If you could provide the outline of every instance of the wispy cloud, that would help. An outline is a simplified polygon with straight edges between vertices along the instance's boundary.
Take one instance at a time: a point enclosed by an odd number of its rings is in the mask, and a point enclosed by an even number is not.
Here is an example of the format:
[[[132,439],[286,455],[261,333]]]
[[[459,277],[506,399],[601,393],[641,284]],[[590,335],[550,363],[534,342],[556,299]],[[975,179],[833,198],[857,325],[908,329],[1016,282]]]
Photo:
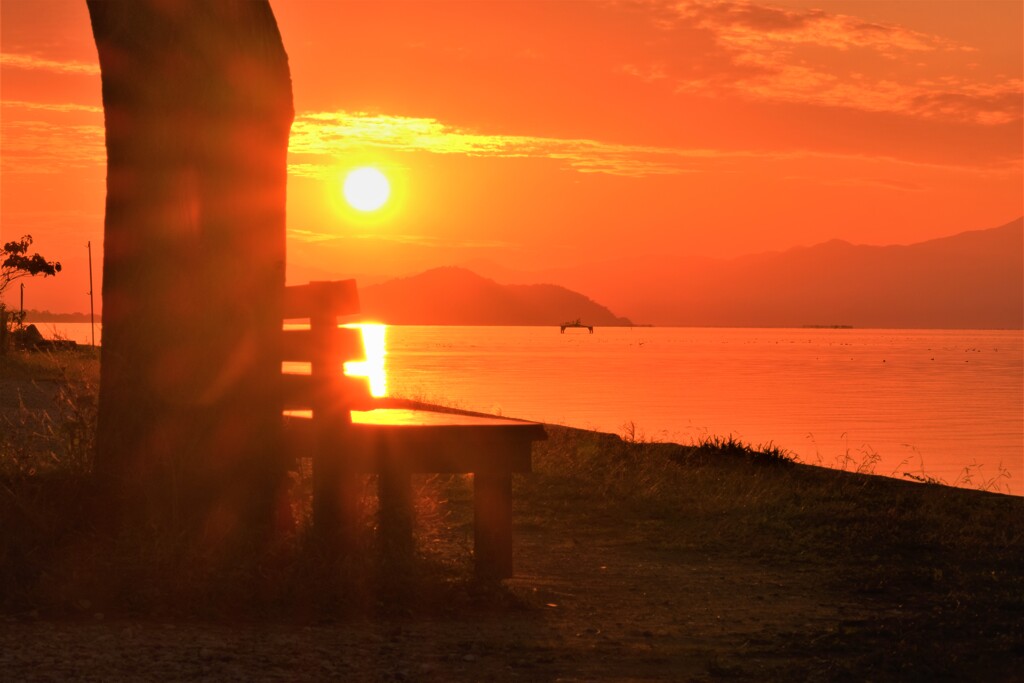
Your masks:
[[[369,148],[375,148],[398,152],[422,152],[435,154],[512,159],[545,159],[566,164],[567,168],[580,173],[595,173],[631,177],[725,171],[737,160],[756,160],[766,163],[781,163],[797,159],[825,159],[864,162],[872,161],[903,166],[946,168],[980,172],[1001,171],[1003,161],[981,167],[970,164],[944,164],[914,161],[892,157],[794,150],[781,151],[705,149],[628,145],[584,139],[568,139],[469,132],[448,126],[435,119],[345,112],[303,113],[296,118],[291,137],[289,173],[294,176],[319,178],[335,176],[339,159]]]
[[[680,150],[668,148],[619,144],[586,139],[567,139],[479,133],[452,128],[435,119],[341,112],[318,112],[299,115],[292,128],[290,152],[304,160],[291,163],[290,172],[295,175],[320,176],[324,173],[323,165],[309,161],[316,157],[339,157],[356,149],[371,147],[396,151],[513,159],[525,158],[557,160],[579,173],[598,173],[635,177],[691,172],[684,162],[689,158],[719,156],[714,150]]]
[[[104,130],[102,125],[70,125],[36,121],[11,121],[5,120],[0,128],[0,142],[4,151],[0,158],[0,168],[4,173],[43,174],[74,168],[102,166],[106,160],[106,152],[104,142]]]
[[[400,244],[434,248],[481,249],[506,249],[517,248],[521,246],[515,243],[499,240],[483,240],[479,239],[467,240],[454,240],[426,234],[409,234],[385,232],[349,233],[344,234],[319,232],[305,229],[289,228],[287,232],[289,237],[300,242],[312,244],[327,242],[336,242],[353,240],[364,241],[381,241]]]
[[[412,234],[375,233],[360,233],[352,235],[353,239],[364,240],[384,241],[408,245],[412,245],[424,247],[435,247],[465,249],[503,249],[516,248],[521,245],[506,241],[473,239],[469,240],[463,240],[442,238],[432,235]]]
[[[843,75],[802,64],[793,64],[756,55],[746,55],[741,60],[744,64],[764,67],[762,73],[745,76],[731,84],[725,84],[719,79],[694,79],[678,81],[677,91],[704,94],[719,92],[724,88],[743,97],[800,104],[857,109],[870,112],[899,114],[924,118],[967,122],[983,125],[998,125],[1020,120],[1022,116],[1022,98],[1024,82],[1019,79],[1007,79],[998,83],[978,83],[951,77],[938,80],[921,80],[910,83],[858,74]]]
[[[342,239],[341,235],[313,231],[288,227],[287,232],[287,236],[302,242],[313,243],[336,241]]]
[[[731,150],[630,145],[586,139],[569,139],[480,133],[461,130],[431,118],[408,117],[338,111],[299,114],[293,126],[290,144],[289,174],[295,177],[334,178],[341,160],[370,148],[409,153],[424,153],[498,159],[540,159],[563,165],[568,170],[583,174],[603,174],[629,178],[729,171],[739,162],[756,161],[762,164],[783,164],[796,159],[825,159],[883,163],[888,165],[946,168],[972,172],[1004,172],[1006,163],[1018,168],[1016,159],[983,165],[928,163],[890,157],[794,150],[779,151],[735,149]],[[5,173],[51,173],[71,167],[103,166],[106,160],[102,123],[73,125],[59,121],[20,120],[5,116],[0,131],[3,152],[0,164]],[[99,113],[91,106],[68,104],[38,105],[5,101],[4,106],[23,106],[50,111]],[[956,107],[962,104],[955,99],[929,102],[929,106]],[[885,98],[885,90],[876,97]]]
[[[41,70],[64,74],[100,75],[100,68],[98,63],[90,63],[71,60],[54,60],[33,55],[4,53],[0,53],[0,66],[31,70]]]
[[[665,72],[665,62],[623,65],[622,71],[647,81],[669,81],[678,92],[844,108],[995,126],[1015,121],[1024,117],[1024,83],[1021,79],[995,75],[987,79],[948,72],[940,76],[924,77],[884,66],[908,59],[929,59],[929,55],[971,53],[977,48],[897,25],[880,23],[818,9],[792,9],[742,1],[654,3],[656,22],[667,32],[683,28],[709,33],[720,51],[717,68],[703,74]]]
[[[103,106],[77,104],[73,103],[42,103],[12,100],[4,100],[0,102],[0,106],[8,108],[58,112],[59,113],[84,112],[87,113],[103,113]]]
[[[301,113],[296,119],[291,132],[289,173],[293,176],[321,178],[336,174],[336,160],[366,147],[402,152],[414,152],[484,158],[523,159],[546,159],[561,163],[578,173],[598,173],[629,177],[637,177],[694,172],[696,161],[732,155],[712,150],[690,150],[617,144],[584,139],[566,139],[469,132],[451,127],[435,119],[341,112]],[[105,160],[103,125],[72,125],[55,121],[20,120],[6,116],[1,131],[3,145],[3,167],[9,172],[44,173],[67,167],[103,164]],[[74,112],[100,113],[102,108],[73,104],[45,104],[7,100],[2,106],[61,113]]]
[[[694,21],[698,26],[714,31],[720,41],[733,47],[761,51],[787,45],[810,45],[845,50],[853,48],[866,48],[893,56],[908,51],[958,50],[969,51],[974,49],[944,38],[911,30],[901,26],[867,21],[853,16],[832,13],[819,9],[787,9],[741,1],[707,2],[684,2],[673,5],[679,17]]]

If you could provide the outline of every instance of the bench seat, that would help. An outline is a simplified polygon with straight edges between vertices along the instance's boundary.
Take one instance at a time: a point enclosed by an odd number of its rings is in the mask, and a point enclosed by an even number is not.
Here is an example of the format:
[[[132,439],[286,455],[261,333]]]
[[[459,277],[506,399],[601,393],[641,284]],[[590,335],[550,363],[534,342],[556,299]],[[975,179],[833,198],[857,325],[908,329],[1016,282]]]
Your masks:
[[[345,431],[345,457],[358,472],[378,472],[382,456],[396,459],[395,465],[414,473],[455,473],[498,472],[527,473],[531,471],[530,449],[532,442],[546,438],[543,426],[537,423],[503,418],[473,416],[426,410],[384,408],[366,411],[351,411],[352,423]],[[290,450],[297,456],[313,452],[316,434],[309,411],[293,411],[284,415]]]

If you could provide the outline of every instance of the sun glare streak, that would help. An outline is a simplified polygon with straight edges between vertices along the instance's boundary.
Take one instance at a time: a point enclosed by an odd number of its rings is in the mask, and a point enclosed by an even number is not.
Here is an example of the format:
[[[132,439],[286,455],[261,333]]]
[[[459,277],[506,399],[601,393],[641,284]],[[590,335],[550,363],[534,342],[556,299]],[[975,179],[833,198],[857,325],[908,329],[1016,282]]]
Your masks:
[[[362,361],[349,361],[344,364],[344,371],[347,376],[360,377],[368,377],[371,396],[378,398],[386,396],[387,387],[385,366],[386,346],[386,325],[367,323],[354,323],[345,325],[345,327],[360,329],[362,335],[366,359]]]

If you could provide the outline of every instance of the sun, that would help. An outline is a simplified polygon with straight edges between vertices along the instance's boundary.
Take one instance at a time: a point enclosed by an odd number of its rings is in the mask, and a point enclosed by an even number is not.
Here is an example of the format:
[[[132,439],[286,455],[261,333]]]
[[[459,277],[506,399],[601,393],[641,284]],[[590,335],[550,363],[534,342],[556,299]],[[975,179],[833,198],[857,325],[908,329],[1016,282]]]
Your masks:
[[[389,181],[381,171],[373,167],[360,167],[349,172],[345,178],[343,185],[343,194],[348,204],[359,211],[372,212],[382,207],[388,199],[391,190]]]

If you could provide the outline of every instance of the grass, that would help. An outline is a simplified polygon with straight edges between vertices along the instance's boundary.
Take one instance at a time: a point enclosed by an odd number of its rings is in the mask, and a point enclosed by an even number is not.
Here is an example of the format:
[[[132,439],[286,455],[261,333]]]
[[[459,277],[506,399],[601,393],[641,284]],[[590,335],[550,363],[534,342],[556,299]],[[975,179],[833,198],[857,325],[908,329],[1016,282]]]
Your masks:
[[[13,351],[0,356],[0,378],[4,383],[0,409],[0,476],[32,475],[55,471],[67,474],[86,474],[91,467],[92,449],[94,444],[99,378],[98,349],[82,347],[76,350],[33,353]]]
[[[889,665],[921,666],[941,678],[970,666],[990,651],[1009,658],[1024,655],[1024,502],[1021,498],[801,465],[769,448],[768,454],[730,439],[713,439],[690,446],[637,441],[557,427],[536,454],[538,477],[523,479],[520,494],[530,501],[523,508],[543,510],[543,514],[575,516],[566,526],[579,528],[598,524],[595,520],[620,519],[645,549],[656,549],[669,565],[706,554],[754,564],[764,570],[820,583],[825,594],[877,606],[877,616],[852,626],[787,637],[785,652],[811,661],[821,653],[857,647],[865,648],[855,659],[853,678],[864,678],[864,671],[887,672],[875,678],[909,675],[907,671],[886,671]],[[789,669],[781,679],[834,678],[834,671]]]
[[[169,617],[252,618],[395,617],[434,620],[494,614],[511,623],[525,613],[532,624],[574,599],[577,611],[553,622],[581,637],[622,624],[647,646],[663,632],[677,634],[652,650],[646,664],[654,673],[704,657],[703,677],[766,680],[1002,679],[1024,655],[1024,498],[869,475],[805,465],[773,445],[751,446],[730,437],[711,437],[687,445],[648,441],[627,425],[622,436],[552,426],[534,450],[534,474],[514,479],[517,560],[526,577],[501,585],[477,584],[469,578],[472,542],[471,479],[465,476],[422,476],[416,481],[417,552],[405,565],[393,562],[375,535],[374,496],[365,497],[360,552],[347,558],[328,555],[309,537],[310,472],[304,468],[290,480],[295,526],[284,530],[273,546],[195,547],[184,540],[139,529],[132,535],[106,539],[91,523],[92,500],[87,472],[95,397],[95,357],[54,354],[46,357],[8,357],[0,373],[2,381],[48,383],[50,404],[5,407],[0,445],[0,614],[162,614]],[[641,676],[626,659],[603,660],[518,634],[522,644],[567,667],[551,675],[581,672],[592,658],[605,667],[621,666],[621,677]],[[711,606],[718,609],[734,602],[733,623],[758,623],[738,643],[712,637],[722,622],[699,622],[693,632],[681,627]],[[545,594],[544,585],[561,581],[563,594]],[[601,578],[598,568],[622,572],[617,580]],[[705,642],[706,654],[685,647],[690,642]],[[801,596],[802,601],[787,614],[785,604]],[[623,588],[647,586],[642,594]]]
[[[73,349],[33,352],[12,350],[0,356],[0,377],[6,380],[41,381],[89,381],[98,387],[99,371],[99,347],[79,346]]]

